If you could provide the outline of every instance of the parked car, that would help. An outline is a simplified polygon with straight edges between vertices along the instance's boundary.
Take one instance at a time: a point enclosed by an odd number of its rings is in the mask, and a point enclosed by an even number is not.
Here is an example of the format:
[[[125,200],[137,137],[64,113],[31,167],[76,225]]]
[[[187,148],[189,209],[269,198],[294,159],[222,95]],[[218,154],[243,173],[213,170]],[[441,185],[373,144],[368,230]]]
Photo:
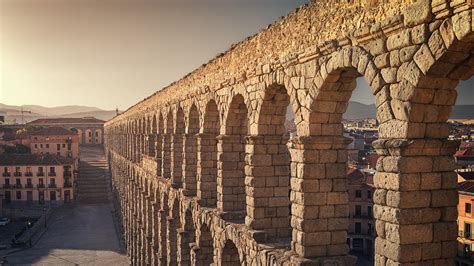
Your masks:
[[[3,217],[4,218],[0,218],[0,226],[5,226],[11,222],[9,218]]]

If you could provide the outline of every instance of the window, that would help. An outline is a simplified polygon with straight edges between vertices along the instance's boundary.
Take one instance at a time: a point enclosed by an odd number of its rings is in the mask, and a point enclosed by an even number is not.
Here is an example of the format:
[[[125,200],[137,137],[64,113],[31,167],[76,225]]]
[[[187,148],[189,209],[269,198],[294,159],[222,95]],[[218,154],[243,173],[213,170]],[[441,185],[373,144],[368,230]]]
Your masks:
[[[464,226],[464,238],[470,238],[471,236],[471,225],[470,223],[466,223],[465,221]]]
[[[37,147],[38,148],[37,144],[34,145],[36,150]]]
[[[91,137],[92,136],[92,132],[89,131],[88,134],[89,132],[88,136]]]
[[[8,167],[4,167],[4,173],[8,173]]]
[[[32,179],[30,178],[27,179],[27,183],[30,187],[32,184]]]
[[[465,203],[465,212],[467,213],[471,213],[471,204],[469,203]]]
[[[66,144],[62,144],[62,148],[65,148],[66,146]]]
[[[367,225],[367,234],[371,235],[372,233],[372,225],[373,224],[369,223]]]
[[[51,178],[50,180],[50,184],[55,185],[55,178]]]
[[[53,173],[55,172],[55,167],[50,167],[50,172]]]
[[[469,257],[470,256],[471,248],[470,244],[464,244],[464,255],[465,257]]]
[[[360,222],[356,222],[355,225],[355,232],[356,234],[360,234],[361,232],[361,224]]]
[[[62,154],[59,152],[56,153],[58,157],[59,156]]]
[[[21,179],[20,178],[16,178],[15,182],[17,186],[18,185],[21,185]]]
[[[362,193],[361,190],[356,190],[355,193],[355,197],[357,198],[361,198],[362,197]]]
[[[367,197],[368,199],[372,199],[372,192],[373,191],[369,190],[367,192]]]
[[[67,148],[70,152],[71,148],[71,144],[67,144]]]
[[[15,172],[18,172],[16,173],[20,172],[21,167],[20,169],[20,167],[15,167]]]
[[[43,148],[43,144],[40,144],[40,148]]]
[[[59,144],[57,144],[57,150],[59,151],[61,149],[61,145]]]
[[[367,216],[371,218],[372,218],[372,206],[367,206]]]
[[[361,216],[361,205],[355,205],[355,216]]]
[[[99,136],[99,135],[97,131],[95,133],[96,138],[97,137]]]
[[[49,144],[46,144],[46,148],[49,148]]]
[[[5,185],[8,185],[6,186],[10,185],[10,181],[7,177],[7,179],[5,179]]]
[[[21,191],[16,191],[16,199],[21,200]]]
[[[40,185],[43,185],[44,184],[43,179],[44,178],[39,178],[39,181],[38,181]]]

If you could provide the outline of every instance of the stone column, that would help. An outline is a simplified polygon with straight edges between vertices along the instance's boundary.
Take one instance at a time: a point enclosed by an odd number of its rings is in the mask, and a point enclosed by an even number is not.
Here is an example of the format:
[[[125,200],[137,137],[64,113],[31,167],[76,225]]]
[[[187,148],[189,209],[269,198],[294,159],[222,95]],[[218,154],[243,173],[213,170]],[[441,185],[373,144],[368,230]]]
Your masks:
[[[146,219],[145,228],[145,236],[146,234],[145,243],[145,262],[147,265],[151,265],[152,261],[152,252],[153,248],[152,233],[152,205],[151,201],[153,200],[152,197],[146,196],[145,201],[145,221]]]
[[[162,209],[158,211],[159,232],[158,230],[159,236],[158,234],[159,246],[159,255],[160,265],[167,265],[167,232],[167,211],[166,211]]]
[[[300,137],[293,139],[289,145],[292,160],[291,165],[291,199],[292,206],[291,213],[292,217],[291,224],[293,230],[292,235],[292,248],[299,256],[299,260],[323,264],[331,262],[343,265],[350,265],[355,262],[348,255],[347,237],[349,209],[348,204],[347,181],[347,167],[346,163],[347,157],[346,147],[351,140],[340,136],[316,136],[314,137]],[[295,263],[303,263],[299,261]]]
[[[220,135],[218,138],[218,165],[217,188],[217,207],[222,212],[244,212],[246,208],[245,202],[246,202],[244,169],[245,161],[245,146],[243,137],[239,135]]]
[[[148,143],[147,141],[148,148],[147,146],[148,155],[152,157],[155,157],[156,153],[156,136],[155,134],[152,134],[148,135]]]
[[[215,207],[217,200],[217,140],[215,134],[197,134],[197,147],[198,151],[197,156],[197,196],[202,207]]]
[[[158,216],[159,210],[159,202],[153,202],[155,203],[151,204],[152,210],[151,212],[152,216],[152,246],[152,265],[158,265],[159,263],[159,243],[160,245],[159,236],[159,229],[160,231],[159,222],[159,214]]]
[[[167,221],[167,240],[166,245],[167,249],[168,265],[177,265],[177,238],[176,223],[175,218],[171,217],[168,217],[166,223]]]
[[[183,142],[185,143],[184,147],[183,160],[183,186],[184,190],[183,191],[184,195],[189,196],[195,196],[197,187],[196,180],[197,158],[197,138],[195,134],[183,134]]]
[[[290,223],[289,178],[290,174],[289,165],[289,154],[286,146],[288,138],[283,138],[280,136],[247,136],[246,159],[247,164],[245,168],[246,178],[245,182],[247,195],[247,208],[246,225],[255,230],[263,230],[267,236],[274,237],[286,237],[290,236]]]
[[[177,188],[182,186],[183,161],[183,135],[185,134],[172,134],[171,137],[172,148],[171,151],[172,156],[171,165],[171,177],[173,186]]]
[[[189,247],[190,241],[189,242],[190,237],[190,233],[189,232],[182,229],[178,229],[177,232],[177,259],[178,265],[190,265],[190,245]]]
[[[163,135],[156,135],[155,150],[155,156],[157,163],[157,175],[158,177],[162,177],[162,164],[163,154],[162,150],[163,146]]]
[[[425,265],[454,265],[457,247],[457,210],[458,196],[456,175],[453,171],[455,167],[453,155],[460,143],[454,141],[435,139],[397,139],[385,140],[376,140],[373,145],[380,157],[377,163],[377,172],[374,178],[374,184],[376,189],[374,193],[374,215],[376,219],[375,264],[380,265],[410,264]]]
[[[163,135],[162,146],[162,154],[163,152],[162,159],[162,171],[163,177],[167,179],[171,178],[171,138],[170,134],[165,134]]]

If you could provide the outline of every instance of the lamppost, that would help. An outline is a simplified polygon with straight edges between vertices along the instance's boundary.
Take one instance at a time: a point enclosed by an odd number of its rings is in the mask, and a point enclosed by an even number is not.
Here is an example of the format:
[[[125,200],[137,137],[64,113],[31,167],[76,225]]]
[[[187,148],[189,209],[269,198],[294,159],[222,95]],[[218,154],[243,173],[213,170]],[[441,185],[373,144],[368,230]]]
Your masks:
[[[44,226],[45,230],[47,228],[47,224],[46,209],[47,211],[46,207],[43,207],[43,212],[44,222]]]
[[[29,245],[31,248],[32,244],[31,235],[30,229],[31,223],[28,219],[27,224],[27,229],[29,237]]]

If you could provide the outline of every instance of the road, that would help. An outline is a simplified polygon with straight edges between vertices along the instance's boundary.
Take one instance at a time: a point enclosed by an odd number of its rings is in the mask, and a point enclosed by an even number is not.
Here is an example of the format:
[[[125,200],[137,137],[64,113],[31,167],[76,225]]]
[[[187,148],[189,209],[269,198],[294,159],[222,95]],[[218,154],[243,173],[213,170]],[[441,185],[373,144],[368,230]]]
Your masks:
[[[119,243],[119,238],[114,225],[113,207],[111,203],[93,204],[81,204],[77,203],[72,205],[65,205],[55,209],[48,222],[48,228],[33,247],[16,253],[8,254],[7,259],[9,264],[58,265],[130,265],[127,256],[121,250]],[[81,157],[89,159],[103,158],[103,150],[87,148],[81,151],[82,155]]]

